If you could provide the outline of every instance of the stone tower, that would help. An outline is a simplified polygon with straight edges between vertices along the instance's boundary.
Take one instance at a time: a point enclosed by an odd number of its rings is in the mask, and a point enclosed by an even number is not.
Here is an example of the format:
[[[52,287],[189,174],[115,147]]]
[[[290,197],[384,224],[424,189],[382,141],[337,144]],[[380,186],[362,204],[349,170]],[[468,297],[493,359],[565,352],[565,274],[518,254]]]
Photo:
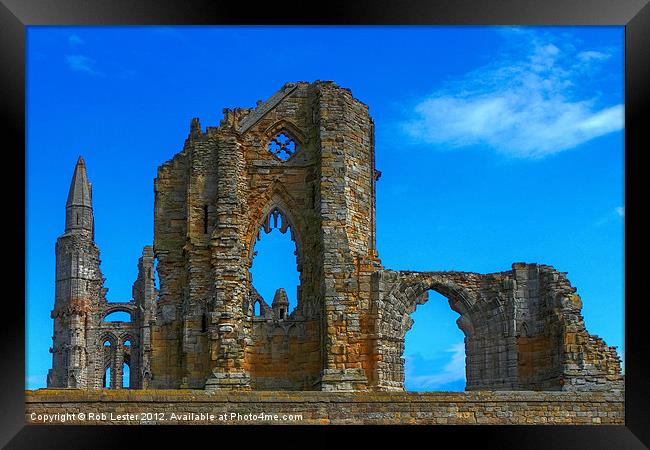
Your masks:
[[[138,264],[138,277],[133,286],[133,299],[127,302],[108,302],[100,265],[99,250],[94,241],[94,224],[91,185],[88,180],[84,160],[80,157],[75,168],[66,205],[66,221],[64,234],[58,238],[56,245],[56,261],[55,304],[51,315],[54,320],[53,346],[51,350],[53,357],[52,369],[48,373],[47,386],[92,389],[107,387],[119,389],[127,385],[132,388],[147,387],[151,377],[150,364],[150,328],[156,309],[155,301],[157,294],[154,284],[154,262],[152,246],[145,246]],[[131,320],[108,322],[106,317],[118,312],[127,313]],[[128,381],[123,375],[126,365],[130,368]]]
[[[287,83],[266,102],[258,102],[257,108],[225,110],[221,125],[202,130],[198,119],[193,119],[183,151],[159,168],[155,186],[154,250],[159,262],[160,296],[158,321],[152,331],[154,385],[161,387],[284,389],[328,389],[340,381],[347,386],[353,381],[364,387],[372,357],[366,338],[368,322],[362,323],[359,310],[370,302],[370,272],[379,268],[374,239],[374,192],[376,175],[374,164],[373,123],[366,106],[333,82]],[[270,299],[260,299],[252,286],[249,271],[258,234],[275,228],[290,234],[295,243],[300,283],[295,311],[286,311],[286,306],[269,307]],[[254,316],[253,307],[260,301],[263,317]],[[347,360],[347,353],[357,355],[354,362]],[[353,333],[356,337],[352,342],[347,339]]]
[[[56,245],[55,305],[51,315],[54,320],[54,344],[51,350],[53,357],[53,364],[47,378],[48,387],[61,387],[82,388],[88,386],[88,324],[89,318],[103,294],[103,279],[99,266],[99,251],[94,242],[94,224],[91,185],[88,181],[83,157],[79,157],[74,172],[66,204],[65,233],[58,238]]]

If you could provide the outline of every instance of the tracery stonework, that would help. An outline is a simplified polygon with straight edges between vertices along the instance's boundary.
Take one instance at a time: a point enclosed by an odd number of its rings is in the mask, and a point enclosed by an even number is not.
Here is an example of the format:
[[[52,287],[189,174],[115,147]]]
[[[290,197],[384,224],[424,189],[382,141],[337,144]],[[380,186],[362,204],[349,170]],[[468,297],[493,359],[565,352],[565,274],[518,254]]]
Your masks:
[[[94,233],[92,194],[83,159],[77,163],[66,207],[66,230],[56,243],[56,290],[54,310],[53,366],[48,375],[48,388],[72,387],[81,388],[183,389],[302,390],[344,391],[404,389],[404,338],[416,306],[427,301],[427,292],[432,289],[447,297],[451,308],[459,314],[458,325],[465,335],[467,390],[554,390],[621,391],[624,385],[616,350],[587,332],[581,313],[582,302],[564,274],[547,265],[516,263],[504,272],[485,274],[462,272],[419,272],[388,270],[382,266],[375,245],[375,186],[380,176],[374,161],[374,126],[367,107],[333,82],[289,83],[256,108],[225,110],[220,126],[202,129],[198,119],[193,119],[183,150],[160,167],[155,181],[154,244],[144,248],[130,302],[108,303]],[[280,288],[273,299],[263,299],[252,285],[250,269],[258,235],[277,228],[294,239],[300,282],[295,310],[289,312],[286,292]],[[130,322],[106,322],[105,316],[119,311],[131,314]],[[154,285],[154,259],[157,263],[160,291]],[[122,369],[128,365],[130,376],[126,381]]]

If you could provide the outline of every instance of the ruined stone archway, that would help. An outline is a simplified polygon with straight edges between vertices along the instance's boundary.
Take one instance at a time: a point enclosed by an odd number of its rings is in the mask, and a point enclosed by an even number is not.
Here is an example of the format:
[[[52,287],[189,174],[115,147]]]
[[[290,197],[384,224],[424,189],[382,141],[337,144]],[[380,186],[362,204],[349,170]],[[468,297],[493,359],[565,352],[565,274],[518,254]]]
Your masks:
[[[451,308],[460,315],[457,324],[466,337],[465,341],[467,346],[467,337],[473,335],[474,329],[473,319],[478,319],[469,314],[475,307],[477,300],[471,292],[444,274],[430,273],[431,274],[402,272],[397,274],[397,279],[392,283],[392,287],[380,302],[377,327],[382,338],[378,350],[382,358],[377,364],[377,374],[378,388],[386,390],[404,390],[404,339],[406,334],[410,329],[413,323],[411,316],[418,304],[424,304],[428,299],[428,290],[434,290],[448,299]]]
[[[465,334],[458,326],[457,321],[460,317],[458,313],[451,308],[446,297],[433,290],[429,290],[422,296],[427,296],[428,300],[423,305],[418,305],[413,313],[409,316],[414,322],[404,336],[404,387],[407,392],[445,391],[464,391],[466,386],[466,367]]]
[[[414,323],[410,315],[416,310],[417,305],[425,303],[428,299],[428,291],[432,290],[446,297],[452,310],[460,315],[456,323],[465,335],[467,390],[486,389],[507,389],[512,387],[516,373],[511,373],[508,362],[516,358],[516,349],[510,337],[504,299],[498,293],[487,290],[485,280],[480,274],[459,272],[394,272],[391,287],[380,301],[377,328],[381,337],[378,341],[378,351],[383,355],[377,366],[377,383],[380,390],[404,390],[404,337]]]

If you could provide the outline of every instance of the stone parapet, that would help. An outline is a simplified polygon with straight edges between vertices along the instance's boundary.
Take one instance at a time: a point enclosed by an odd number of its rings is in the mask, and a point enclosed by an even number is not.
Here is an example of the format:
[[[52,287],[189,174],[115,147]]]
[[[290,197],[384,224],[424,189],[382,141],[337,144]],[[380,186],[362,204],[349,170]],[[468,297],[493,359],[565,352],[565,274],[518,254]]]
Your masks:
[[[600,392],[550,392],[516,391],[432,392],[423,393],[385,392],[250,391],[246,392],[226,391],[207,392],[198,390],[106,390],[49,389],[26,392],[25,405],[27,424],[60,424],[63,416],[66,424],[284,424],[569,424],[613,424],[624,425],[624,393],[614,394]]]

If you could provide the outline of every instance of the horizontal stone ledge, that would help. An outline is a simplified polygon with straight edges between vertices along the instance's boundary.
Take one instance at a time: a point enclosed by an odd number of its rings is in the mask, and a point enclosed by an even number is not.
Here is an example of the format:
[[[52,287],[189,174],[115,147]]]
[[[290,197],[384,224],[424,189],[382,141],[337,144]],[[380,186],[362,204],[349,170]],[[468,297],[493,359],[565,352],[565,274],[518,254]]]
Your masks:
[[[38,389],[26,391],[25,404],[64,403],[90,403],[103,402],[126,403],[167,403],[171,402],[186,403],[306,403],[314,402],[335,403],[452,403],[460,404],[469,403],[617,403],[624,403],[624,393],[591,392],[535,391],[479,391],[457,392],[406,392],[392,391],[334,392],[312,391],[236,391],[170,390],[149,389],[145,390],[127,390]]]

